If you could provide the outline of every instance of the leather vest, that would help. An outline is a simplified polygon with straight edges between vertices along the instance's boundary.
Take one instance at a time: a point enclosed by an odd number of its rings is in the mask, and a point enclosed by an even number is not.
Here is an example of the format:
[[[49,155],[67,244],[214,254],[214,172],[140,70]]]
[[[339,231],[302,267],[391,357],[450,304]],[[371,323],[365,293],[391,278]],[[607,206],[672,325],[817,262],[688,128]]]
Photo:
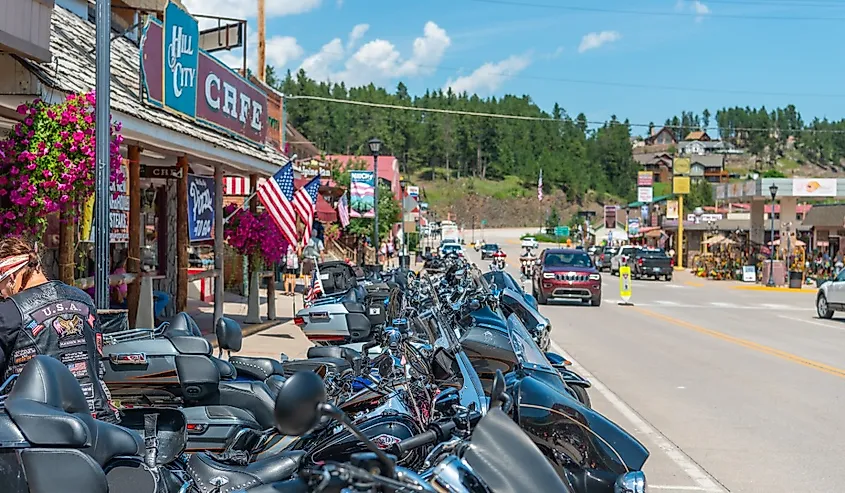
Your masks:
[[[112,422],[120,420],[116,410],[111,404],[111,395],[102,380],[105,371],[102,361],[102,335],[95,307],[89,295],[79,289],[57,281],[52,281],[20,292],[10,298],[19,309],[23,323],[9,355],[9,361],[4,376],[4,380],[13,374],[20,373],[26,363],[36,355],[47,355],[58,359],[67,366],[79,382],[94,418]]]

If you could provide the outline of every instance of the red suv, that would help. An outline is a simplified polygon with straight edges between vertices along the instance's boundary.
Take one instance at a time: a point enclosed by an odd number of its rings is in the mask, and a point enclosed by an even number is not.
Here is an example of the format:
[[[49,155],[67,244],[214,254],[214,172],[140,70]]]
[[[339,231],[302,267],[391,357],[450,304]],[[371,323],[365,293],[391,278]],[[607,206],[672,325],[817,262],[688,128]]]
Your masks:
[[[601,276],[588,254],[582,250],[574,249],[559,248],[545,250],[541,253],[533,279],[533,293],[539,304],[544,304],[553,299],[575,299],[584,302],[590,302],[592,306],[601,306]]]

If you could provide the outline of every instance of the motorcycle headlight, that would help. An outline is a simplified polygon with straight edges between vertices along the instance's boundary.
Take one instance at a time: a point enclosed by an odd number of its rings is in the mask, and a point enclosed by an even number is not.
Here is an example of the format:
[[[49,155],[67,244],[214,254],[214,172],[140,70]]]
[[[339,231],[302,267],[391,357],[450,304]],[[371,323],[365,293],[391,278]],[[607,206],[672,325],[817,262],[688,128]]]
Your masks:
[[[632,471],[620,476],[617,480],[614,486],[614,493],[647,493],[648,491],[647,483],[645,475],[642,471]]]
[[[598,274],[590,274],[589,277],[590,280],[597,281],[601,279],[601,276]]]

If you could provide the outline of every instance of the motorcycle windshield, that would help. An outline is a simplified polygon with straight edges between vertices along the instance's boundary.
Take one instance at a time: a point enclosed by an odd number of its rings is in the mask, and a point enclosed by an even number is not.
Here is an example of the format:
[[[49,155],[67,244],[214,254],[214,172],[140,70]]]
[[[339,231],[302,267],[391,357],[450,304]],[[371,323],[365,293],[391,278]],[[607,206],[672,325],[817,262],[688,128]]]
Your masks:
[[[590,469],[617,475],[641,469],[649,455],[648,451],[639,441],[613,422],[592,409],[582,406],[558,389],[531,376],[525,376],[518,380],[512,393],[516,398],[516,415],[521,428],[529,435],[565,455],[584,469]],[[560,462],[559,467],[567,466],[565,462]]]
[[[482,481],[495,493],[556,492],[566,493],[570,491],[531,439],[522,431],[518,425],[499,409],[492,409],[481,420],[473,432],[470,446],[463,456],[465,460]]]

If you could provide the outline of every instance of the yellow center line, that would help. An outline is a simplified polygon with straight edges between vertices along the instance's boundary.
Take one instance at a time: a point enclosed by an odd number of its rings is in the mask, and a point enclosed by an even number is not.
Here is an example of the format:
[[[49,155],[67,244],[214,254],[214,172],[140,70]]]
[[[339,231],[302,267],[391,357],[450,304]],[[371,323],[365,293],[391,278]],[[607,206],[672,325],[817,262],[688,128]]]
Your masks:
[[[634,310],[648,317],[660,320],[731,343],[762,353],[766,354],[832,375],[843,378],[845,378],[845,370],[809,359],[803,358],[794,354],[723,333],[694,324],[672,317],[638,307],[633,307]]]
[[[702,287],[705,285],[701,283],[699,283],[688,281],[687,281],[683,283],[685,284],[685,285],[693,287]]]

